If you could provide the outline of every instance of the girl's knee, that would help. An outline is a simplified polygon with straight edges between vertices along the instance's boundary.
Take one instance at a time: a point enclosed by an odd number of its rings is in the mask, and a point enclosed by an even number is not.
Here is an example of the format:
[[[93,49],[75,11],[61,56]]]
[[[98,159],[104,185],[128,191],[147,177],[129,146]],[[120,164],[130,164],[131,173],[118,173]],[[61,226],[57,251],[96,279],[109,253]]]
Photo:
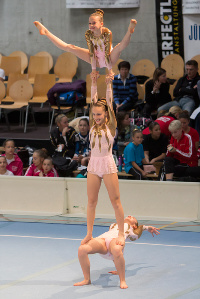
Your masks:
[[[118,258],[123,255],[123,251],[122,253],[123,247],[120,245],[116,245],[112,248],[111,252],[114,258]]]
[[[88,248],[87,244],[83,244],[85,245],[81,245],[78,250],[78,256],[82,256],[88,253]]]

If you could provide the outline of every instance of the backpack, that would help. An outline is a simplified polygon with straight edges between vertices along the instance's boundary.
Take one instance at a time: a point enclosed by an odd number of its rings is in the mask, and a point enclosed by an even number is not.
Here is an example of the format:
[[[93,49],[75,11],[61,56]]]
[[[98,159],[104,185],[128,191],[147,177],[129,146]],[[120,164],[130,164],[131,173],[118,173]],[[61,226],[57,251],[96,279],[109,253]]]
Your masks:
[[[63,106],[75,106],[79,107],[87,105],[86,104],[86,99],[83,95],[82,93],[75,91],[66,91],[68,92],[63,92],[58,95],[57,100],[57,105],[58,107]]]

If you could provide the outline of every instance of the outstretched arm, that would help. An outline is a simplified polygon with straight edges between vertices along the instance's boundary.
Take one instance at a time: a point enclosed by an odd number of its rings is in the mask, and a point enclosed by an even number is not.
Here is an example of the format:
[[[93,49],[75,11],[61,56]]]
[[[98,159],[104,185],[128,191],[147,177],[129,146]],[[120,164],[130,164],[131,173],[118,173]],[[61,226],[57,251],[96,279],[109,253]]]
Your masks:
[[[155,227],[151,226],[144,226],[143,225],[144,229],[148,230],[148,232],[150,232],[154,238],[154,234],[157,235],[161,233],[158,231],[159,229]]]

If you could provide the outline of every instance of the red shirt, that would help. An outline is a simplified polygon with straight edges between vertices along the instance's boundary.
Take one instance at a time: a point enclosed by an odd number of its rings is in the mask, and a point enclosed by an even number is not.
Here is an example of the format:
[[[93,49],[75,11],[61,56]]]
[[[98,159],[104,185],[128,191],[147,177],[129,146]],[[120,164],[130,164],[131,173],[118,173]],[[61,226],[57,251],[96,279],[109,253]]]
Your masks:
[[[53,168],[46,174],[45,175],[43,171],[43,176],[46,177],[59,177],[59,176],[56,170],[54,169],[56,168]]]
[[[7,164],[7,165],[6,169],[10,171],[15,175],[18,176],[22,176],[23,170],[23,164],[21,160],[17,154],[14,154],[12,161],[8,164]],[[2,156],[6,156],[4,153]],[[8,163],[8,158],[7,160],[6,158],[7,162]]]
[[[161,133],[165,134],[166,136],[170,136],[171,134],[169,130],[168,129],[170,123],[174,120],[176,120],[173,117],[169,116],[162,116],[155,120],[155,122],[156,122],[160,125]],[[143,134],[146,135],[150,134],[149,128],[147,128],[143,130]]]
[[[171,143],[175,149],[176,147],[176,152],[172,153],[172,152],[167,151],[167,156],[170,156],[180,161],[181,164],[186,164],[191,167],[198,166],[197,154],[196,156],[193,151],[192,139],[190,135],[183,132],[181,137],[179,141],[178,142],[176,138],[175,140],[173,136],[172,136],[170,141],[170,145]]]

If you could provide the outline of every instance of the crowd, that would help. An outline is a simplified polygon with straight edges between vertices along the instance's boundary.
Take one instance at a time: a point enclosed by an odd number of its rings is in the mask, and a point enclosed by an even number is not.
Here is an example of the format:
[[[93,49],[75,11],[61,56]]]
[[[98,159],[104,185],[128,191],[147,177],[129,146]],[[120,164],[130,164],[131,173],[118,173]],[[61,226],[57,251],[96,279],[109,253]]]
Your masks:
[[[153,165],[157,162],[163,162],[163,166],[161,169],[159,179],[171,180],[175,177],[200,177],[200,168],[198,164],[199,132],[194,127],[198,128],[199,117],[200,113],[198,110],[200,95],[200,77],[198,73],[198,65],[195,60],[186,61],[186,75],[179,79],[174,90],[174,97],[173,101],[169,91],[170,87],[170,83],[163,68],[156,68],[153,75],[153,79],[148,80],[145,84],[145,99],[142,109],[140,105],[140,115],[145,119],[151,120],[142,129],[135,124],[135,119],[130,119],[130,110],[137,108],[138,97],[137,86],[137,79],[134,75],[130,74],[130,63],[126,61],[120,62],[118,66],[119,74],[114,77],[113,84],[113,108],[115,112],[117,121],[117,127],[113,149],[113,153],[117,166],[119,156],[123,158],[125,172],[132,175],[133,179],[145,179],[152,168],[146,167],[148,165]],[[38,149],[33,152],[32,159],[32,164],[26,169],[23,168],[23,164],[15,151],[15,145],[13,140],[6,140],[3,145],[5,153],[0,156],[0,175],[11,175],[40,176],[47,177],[70,176],[75,169],[81,169],[85,178],[90,157],[89,124],[89,117],[83,117],[75,120],[76,125],[76,129],[69,125],[67,116],[63,114],[58,114],[55,120],[56,126],[50,134],[50,139],[53,150],[53,155],[49,156],[45,149]],[[196,123],[191,121],[190,116],[196,110]],[[157,110],[157,118],[153,121],[152,112]],[[5,79],[3,70],[0,70],[1,80]]]

